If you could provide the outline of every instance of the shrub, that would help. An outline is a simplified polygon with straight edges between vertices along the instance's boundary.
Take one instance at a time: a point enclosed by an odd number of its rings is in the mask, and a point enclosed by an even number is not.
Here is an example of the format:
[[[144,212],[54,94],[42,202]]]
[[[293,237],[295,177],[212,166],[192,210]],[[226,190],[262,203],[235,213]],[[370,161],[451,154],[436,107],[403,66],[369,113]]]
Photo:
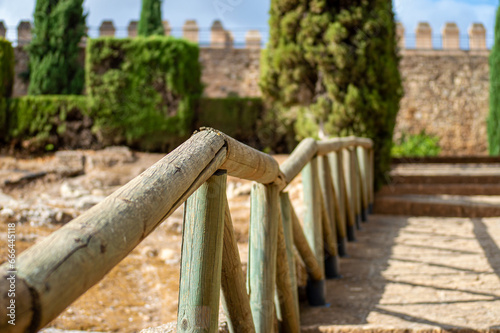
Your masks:
[[[435,136],[431,136],[422,131],[420,134],[407,136],[403,134],[401,138],[392,148],[391,153],[392,157],[400,158],[401,157],[427,157],[438,156],[441,151],[439,144],[439,137]]]
[[[244,98],[231,97],[227,98],[201,98],[198,100],[196,127],[211,127],[221,131],[237,140],[250,144],[254,147],[258,145],[258,139],[256,134],[258,130],[259,120],[263,116],[264,107],[261,98]]]
[[[83,69],[78,61],[80,49],[78,45],[85,34],[85,23],[86,17],[83,13],[83,0],[37,0],[34,15],[34,21],[33,38],[28,47],[30,66],[30,83],[28,93],[32,95],[73,94],[81,94],[83,90],[84,76]]]
[[[490,107],[489,116],[487,122],[489,149],[490,155],[500,155],[500,76],[500,6],[497,10],[495,29],[495,41],[490,56]]]
[[[188,135],[193,127],[194,102],[202,93],[201,76],[201,67],[198,61],[199,49],[197,45],[187,41],[168,37],[155,36],[146,38],[140,37],[132,39],[100,38],[88,40],[86,62],[86,84],[90,101],[91,113],[94,120],[96,132],[104,144],[127,144],[138,149],[167,151],[171,149]]]
[[[58,96],[29,96],[7,100],[6,107],[8,114],[8,138],[17,142],[25,142],[24,148],[28,149],[32,152],[62,148],[87,148],[92,144],[91,140],[88,136],[84,139],[80,132],[87,130],[90,133],[91,122],[85,118],[88,114],[88,105],[86,97],[82,96]],[[76,122],[76,126],[71,125]]]
[[[12,46],[10,42],[4,39],[0,38],[0,98],[7,98],[11,97],[14,80],[14,67],[15,63],[14,56],[14,51]]]
[[[324,0],[308,1],[272,0],[270,14],[270,38],[268,48],[263,58],[261,85],[265,100],[279,109],[285,118],[296,119],[295,127],[300,139],[307,136],[313,137],[354,135],[372,138],[374,142],[376,181],[381,182],[389,168],[393,131],[402,93],[401,79],[399,74],[395,25],[391,0],[360,0],[329,2]]]

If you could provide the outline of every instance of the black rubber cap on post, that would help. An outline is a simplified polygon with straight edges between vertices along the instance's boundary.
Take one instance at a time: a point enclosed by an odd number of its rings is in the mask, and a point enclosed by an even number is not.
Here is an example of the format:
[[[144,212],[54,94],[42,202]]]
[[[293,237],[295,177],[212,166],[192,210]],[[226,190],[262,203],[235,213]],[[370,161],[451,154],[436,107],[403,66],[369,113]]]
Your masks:
[[[339,237],[338,240],[338,248],[339,256],[342,257],[347,257],[347,249],[346,244],[347,242],[345,237]]]
[[[361,230],[361,216],[360,214],[356,214],[355,220],[356,222],[356,226],[357,230]]]
[[[354,242],[356,241],[355,230],[355,226],[348,225],[347,228],[347,237],[349,242]]]
[[[306,290],[308,302],[310,306],[326,306],[326,291],[325,280],[316,281],[308,278]]]
[[[325,254],[325,262],[324,260],[325,268],[325,277],[328,279],[337,279],[341,278],[340,271],[339,260],[338,256],[336,256]]]
[[[373,214],[373,203],[370,203],[368,209],[368,211],[370,215]]]
[[[362,209],[361,212],[361,221],[364,222],[368,222],[368,213],[367,209]]]

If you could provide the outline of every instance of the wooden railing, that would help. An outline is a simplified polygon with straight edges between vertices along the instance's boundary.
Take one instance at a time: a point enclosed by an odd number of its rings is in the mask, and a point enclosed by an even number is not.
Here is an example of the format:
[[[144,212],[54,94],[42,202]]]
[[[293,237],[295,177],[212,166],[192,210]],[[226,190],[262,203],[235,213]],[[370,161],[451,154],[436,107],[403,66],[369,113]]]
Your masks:
[[[373,153],[371,140],[351,137],[318,142],[312,139],[303,140],[280,169],[275,159],[212,129],[202,129],[175,150],[99,204],[22,253],[18,258],[14,269],[7,263],[0,267],[0,332],[34,332],[45,326],[88,289],[100,280],[180,205],[186,201],[183,237],[177,331],[182,332],[217,331],[220,291],[231,332],[273,332],[277,317],[285,332],[298,332],[300,327],[295,264],[294,245],[310,276],[306,291],[311,305],[325,305],[325,278],[335,278],[339,275],[338,256],[346,253],[345,240],[354,240],[356,227],[369,209],[373,199]],[[243,275],[226,196],[226,175],[255,181],[252,188],[247,279]],[[302,171],[305,212],[302,226],[291,204],[286,187]],[[8,323],[7,308],[11,302],[7,295],[10,287],[7,277],[12,274],[16,275],[15,294],[15,326]]]

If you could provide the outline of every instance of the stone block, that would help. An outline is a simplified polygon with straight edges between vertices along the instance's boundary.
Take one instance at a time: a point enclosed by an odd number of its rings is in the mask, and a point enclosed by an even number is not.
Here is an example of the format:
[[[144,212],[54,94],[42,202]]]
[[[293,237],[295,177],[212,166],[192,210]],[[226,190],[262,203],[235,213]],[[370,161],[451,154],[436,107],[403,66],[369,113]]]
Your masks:
[[[460,49],[460,32],[458,27],[456,23],[452,23],[448,22],[449,23],[446,23],[442,30],[442,45],[443,49],[448,50],[456,50]]]
[[[416,34],[416,48],[419,49],[431,49],[433,48],[432,39],[432,29],[429,24],[428,22],[420,22],[417,27],[415,32]]]
[[[112,21],[108,20],[104,20],[99,28],[99,36],[102,37],[114,37],[116,32],[116,29]]]

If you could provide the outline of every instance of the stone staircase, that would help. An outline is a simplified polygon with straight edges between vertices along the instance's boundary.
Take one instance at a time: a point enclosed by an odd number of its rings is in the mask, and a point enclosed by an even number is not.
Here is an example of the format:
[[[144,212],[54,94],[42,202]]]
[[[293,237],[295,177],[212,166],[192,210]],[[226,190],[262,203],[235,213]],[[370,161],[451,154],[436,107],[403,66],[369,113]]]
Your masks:
[[[401,163],[394,166],[391,172],[392,182],[381,189],[377,194],[375,202],[375,214],[418,216],[445,217],[491,217],[500,216],[500,160],[493,159],[488,163],[478,163],[470,159],[465,162],[459,163],[450,163],[446,160],[435,160],[431,163]]]
[[[421,161],[417,163],[399,163],[393,166],[391,175],[394,182],[378,191],[374,205],[375,213],[356,231],[357,242],[347,244],[348,257],[340,259],[340,269],[343,279],[327,280],[327,307],[317,308],[301,304],[302,332],[317,333],[500,333],[500,160],[441,160]]]

